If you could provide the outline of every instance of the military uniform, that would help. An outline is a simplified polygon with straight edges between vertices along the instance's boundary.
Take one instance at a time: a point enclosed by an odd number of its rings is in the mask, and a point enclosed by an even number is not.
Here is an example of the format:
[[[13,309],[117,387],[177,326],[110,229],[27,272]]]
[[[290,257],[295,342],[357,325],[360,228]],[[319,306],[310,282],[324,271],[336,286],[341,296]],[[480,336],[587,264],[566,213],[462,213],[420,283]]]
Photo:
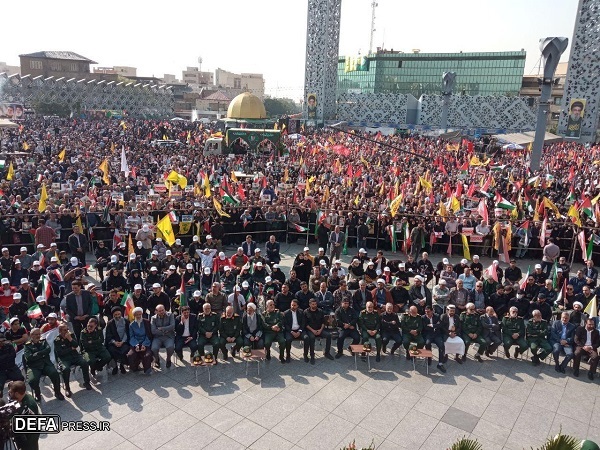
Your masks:
[[[516,357],[519,352],[524,353],[528,347],[525,338],[525,326],[524,321],[521,317],[512,318],[507,316],[502,319],[502,324],[503,344],[506,356],[509,357],[509,350],[512,345],[518,345],[518,349],[515,350],[514,356]],[[511,336],[516,333],[520,335],[515,339]]]
[[[402,335],[402,344],[406,350],[408,355],[408,350],[411,343],[412,342],[416,343],[418,349],[423,348],[425,344],[422,334],[423,322],[422,317],[418,315],[413,317],[409,314],[404,314],[401,321]],[[416,335],[409,333],[414,330],[418,331]]]
[[[479,315],[475,314],[468,314],[464,311],[460,316],[460,320],[462,327],[462,336],[465,346],[465,356],[468,352],[468,350],[471,343],[476,343],[480,345],[477,352],[478,355],[483,355],[487,347],[487,342],[483,336],[483,327]],[[477,338],[471,338],[468,334],[476,334]]]
[[[89,368],[89,364],[77,350],[78,342],[74,335],[69,332],[72,338],[70,342],[59,334],[55,339],[54,344],[54,350],[56,361],[61,363],[63,368],[61,371],[65,385],[65,390],[69,391],[70,372],[72,366],[80,366],[82,370],[84,383],[90,383]]]
[[[552,347],[549,343],[547,338],[548,332],[548,322],[542,319],[538,323],[532,319],[528,323],[526,328],[527,334],[527,343],[531,349],[534,358],[534,362],[545,359],[552,351]],[[540,348],[543,350],[539,353],[537,353]]]
[[[239,351],[243,345],[241,316],[235,314],[229,318],[224,313],[221,318],[219,330],[220,342],[221,350],[226,360],[227,358],[227,351],[226,346],[227,342],[227,338],[235,338],[235,345],[232,350],[232,356],[235,356],[235,352]]]
[[[220,321],[219,317],[215,312],[211,312],[208,316],[203,313],[198,316],[198,349],[200,356],[204,356],[204,346],[210,343],[213,347],[213,353],[215,360],[221,343],[218,334],[220,326]],[[209,332],[213,333],[209,339],[204,335]]]
[[[381,350],[382,345],[381,332],[380,334],[381,326],[381,318],[379,314],[375,311],[369,312],[366,309],[361,311],[359,315],[358,324],[361,330],[362,343],[364,344],[369,342],[370,338],[374,338],[376,343],[376,347],[377,355],[379,355]],[[376,335],[372,336],[367,331],[376,331]]]
[[[86,329],[82,329],[80,341],[84,359],[88,362],[93,372],[102,370],[103,367],[111,361],[112,357],[104,345],[104,339],[103,332],[98,327],[91,333]]]
[[[37,398],[41,397],[39,383],[40,377],[44,375],[48,376],[52,382],[54,389],[55,395],[60,394],[60,376],[50,359],[50,353],[51,349],[45,340],[42,340],[36,344],[29,340],[24,346],[24,359],[27,372],[27,381],[33,390]]]
[[[266,311],[263,316],[264,343],[266,350],[266,355],[267,359],[270,359],[270,349],[273,342],[277,342],[279,346],[280,359],[283,363],[284,359],[285,339],[283,332],[283,317],[279,310],[270,311]],[[272,330],[273,325],[280,327],[278,332]]]

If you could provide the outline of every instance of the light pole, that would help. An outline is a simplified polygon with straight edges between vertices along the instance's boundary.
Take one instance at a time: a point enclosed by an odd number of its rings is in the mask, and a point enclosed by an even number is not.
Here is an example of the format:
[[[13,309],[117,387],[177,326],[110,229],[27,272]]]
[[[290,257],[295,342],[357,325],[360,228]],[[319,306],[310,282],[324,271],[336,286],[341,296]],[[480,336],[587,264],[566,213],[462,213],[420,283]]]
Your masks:
[[[455,85],[456,76],[456,72],[443,72],[442,77],[442,99],[443,103],[442,108],[442,114],[440,127],[446,132],[448,127],[447,125],[448,119],[450,99]]]
[[[541,86],[541,94],[539,102],[535,134],[535,137],[530,158],[530,169],[533,171],[539,170],[546,129],[547,119],[547,114],[549,111],[549,104],[555,72],[561,56],[566,49],[568,44],[568,39],[565,37],[549,37],[540,40],[540,47],[544,64],[543,77],[540,82]]]

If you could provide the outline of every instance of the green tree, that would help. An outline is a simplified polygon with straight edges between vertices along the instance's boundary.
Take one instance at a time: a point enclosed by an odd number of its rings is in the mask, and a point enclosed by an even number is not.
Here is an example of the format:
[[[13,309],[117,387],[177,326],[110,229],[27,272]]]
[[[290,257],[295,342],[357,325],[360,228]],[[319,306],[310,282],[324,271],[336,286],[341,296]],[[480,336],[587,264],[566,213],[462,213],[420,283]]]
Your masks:
[[[300,107],[293,100],[285,98],[264,98],[264,105],[268,116],[272,117],[277,116],[293,114],[300,112]]]

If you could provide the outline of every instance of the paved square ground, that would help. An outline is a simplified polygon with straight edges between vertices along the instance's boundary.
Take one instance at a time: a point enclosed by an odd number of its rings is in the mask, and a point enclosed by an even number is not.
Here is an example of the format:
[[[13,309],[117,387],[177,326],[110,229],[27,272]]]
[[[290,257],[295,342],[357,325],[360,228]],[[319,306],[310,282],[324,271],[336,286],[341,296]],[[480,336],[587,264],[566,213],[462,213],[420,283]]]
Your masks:
[[[149,376],[141,374],[112,375],[100,374],[92,392],[80,390],[81,373],[71,383],[75,395],[63,402],[54,401],[47,379],[43,390],[42,412],[60,414],[64,420],[110,421],[111,432],[66,432],[41,437],[41,449],[200,449],[338,449],[354,440],[359,445],[375,444],[378,449],[445,449],[462,436],[478,438],[486,450],[532,448],[560,430],[575,436],[600,441],[600,426],[592,418],[600,413],[598,381],[589,382],[584,369],[577,380],[567,368],[567,375],[557,374],[549,360],[537,368],[525,359],[485,358],[482,364],[470,358],[463,366],[449,360],[447,374],[442,374],[432,365],[429,377],[422,362],[416,369],[404,357],[384,355],[380,364],[371,358],[372,372],[367,372],[367,364],[359,359],[357,370],[351,355],[331,362],[318,353],[315,366],[302,361],[302,348],[295,346],[291,364],[282,364],[275,358],[262,364],[259,377],[254,363],[245,375],[245,364],[238,358],[212,368],[210,384],[205,368],[199,369],[197,383],[194,368],[187,364],[160,370]],[[287,274],[293,257],[302,247],[281,245],[285,255],[281,265]],[[537,261],[520,264],[524,269]],[[484,267],[492,261],[484,259]],[[456,263],[461,256],[450,259]],[[433,257],[434,264],[441,258]]]

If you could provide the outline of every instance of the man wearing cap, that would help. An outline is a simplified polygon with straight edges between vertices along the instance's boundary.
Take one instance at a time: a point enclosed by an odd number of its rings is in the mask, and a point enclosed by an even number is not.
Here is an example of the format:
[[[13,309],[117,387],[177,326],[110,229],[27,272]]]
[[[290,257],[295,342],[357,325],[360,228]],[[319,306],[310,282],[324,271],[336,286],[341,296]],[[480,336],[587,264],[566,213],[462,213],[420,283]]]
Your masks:
[[[220,316],[213,311],[212,312],[211,304],[207,301],[203,306],[203,312],[198,317],[198,338],[197,342],[199,355],[202,357],[205,355],[204,346],[210,344],[213,348],[214,361],[217,362],[217,356],[221,343],[218,334],[220,327]]]
[[[534,310],[532,313],[532,319],[528,321],[526,328],[527,343],[533,356],[531,358],[535,366],[539,365],[541,360],[545,359],[552,351],[552,347],[547,339],[548,331],[548,322],[542,319],[542,313],[538,310]],[[541,352],[537,352],[541,349]]]
[[[135,236],[135,240],[142,243],[142,246],[147,255],[149,253],[152,247],[152,239],[154,239],[154,233],[150,229],[148,224],[144,224],[137,232]]]
[[[218,282],[213,282],[210,292],[206,295],[205,299],[205,303],[209,303],[211,307],[211,311],[217,315],[217,319],[223,313],[227,305],[227,299],[225,295],[221,291],[221,284]]]
[[[315,255],[314,266],[320,266],[324,265],[326,269],[329,269],[330,265],[330,261],[329,257],[325,254],[325,250],[322,246],[318,249],[318,253],[316,257]],[[323,261],[326,264],[322,264]]]
[[[91,317],[88,321],[86,328],[81,332],[80,343],[82,353],[84,358],[90,366],[90,371],[92,376],[95,376],[96,371],[101,371],[105,365],[111,361],[112,356],[104,345],[104,334],[98,326],[98,321],[95,317]]]
[[[263,328],[264,328],[262,316],[256,312],[256,305],[250,301],[247,305],[246,311],[242,317],[242,321],[244,341],[244,346],[250,346],[255,349],[259,349],[264,347],[263,334]]]
[[[0,333],[0,397],[3,397],[3,391],[6,381],[23,381],[24,378],[20,370],[16,364],[16,352],[14,346],[9,343],[3,333]]]
[[[41,394],[39,384],[40,379],[43,374],[51,380],[54,390],[55,397],[59,400],[64,400],[64,397],[60,390],[60,376],[50,358],[51,349],[46,340],[41,340],[41,333],[39,328],[35,328],[31,330],[30,336],[31,340],[25,344],[23,357],[27,368],[27,381],[34,392],[35,400],[41,402]]]
[[[76,280],[71,283],[72,291],[65,297],[66,312],[68,319],[72,324],[74,333],[79,336],[82,329],[86,327],[87,321],[91,315],[92,301],[90,292],[83,289],[81,282]]]
[[[318,308],[317,302],[316,298],[310,300],[308,309],[304,310],[304,313],[306,321],[306,332],[309,345],[304,347],[304,358],[305,362],[309,362],[308,353],[310,349],[310,363],[314,365],[315,349],[315,342],[317,338],[325,338],[326,342],[324,352],[325,357],[329,359],[333,359],[333,357],[330,353],[331,343],[331,335],[329,331],[325,329],[325,315],[322,309]]]
[[[129,321],[123,317],[121,307],[113,307],[111,310],[111,318],[107,324],[104,344],[113,359],[119,364],[121,373],[125,375],[126,371],[124,365],[128,364],[127,355],[130,349],[129,341],[130,337],[129,330]],[[113,376],[117,374],[118,370],[116,364],[112,372]]]
[[[51,311],[46,317],[46,322],[40,328],[42,335],[49,331],[53,329],[58,328],[59,323],[57,314]],[[42,305],[42,301],[46,302],[44,298],[40,296],[36,299],[41,308],[48,305]]]
[[[9,308],[9,317],[14,318],[16,317],[22,324],[29,324],[29,319],[27,313],[29,305],[22,300],[22,294],[18,292],[13,294],[13,304]]]
[[[151,323],[152,343],[151,348],[154,356],[155,366],[160,369],[159,352],[161,348],[165,348],[167,353],[166,362],[166,367],[170,368],[172,363],[171,358],[174,351],[175,329],[175,320],[174,315],[166,310],[164,305],[158,304],[155,310],[155,314],[151,318],[150,325]]]
[[[232,357],[235,357],[235,353],[238,352],[243,345],[242,330],[242,323],[240,315],[236,314],[234,311],[234,307],[230,305],[226,309],[220,320],[219,332],[220,346],[224,360],[228,360],[228,351],[226,345],[231,343],[235,344],[231,350]]]
[[[259,289],[259,284],[265,285],[265,279],[268,275],[267,271],[263,262],[259,261],[254,265],[254,271],[252,275],[252,282],[255,288],[255,293],[257,296]]]
[[[526,317],[527,319],[531,319],[533,315],[533,311],[537,310],[541,313],[543,320],[549,322],[552,318],[553,313],[552,308],[546,301],[546,293],[540,292],[537,297],[537,302],[531,303],[529,309],[528,313]]]
[[[483,362],[481,357],[487,349],[487,342],[483,336],[483,327],[474,303],[467,303],[466,310],[460,316],[460,320],[462,331],[461,336],[465,345],[465,352],[462,359],[466,361],[466,356],[469,348],[472,343],[478,343],[478,350],[475,356],[476,361]]]
[[[87,390],[91,390],[89,370],[89,364],[77,350],[78,345],[78,341],[74,335],[70,332],[67,325],[63,323],[58,326],[59,333],[54,340],[54,351],[56,360],[62,368],[61,372],[65,387],[65,395],[70,398],[72,394],[70,387],[70,382],[71,366],[77,366],[81,367],[84,381],[83,385]]]
[[[68,243],[70,251],[72,256],[76,257],[80,260],[85,267],[86,250],[88,246],[88,240],[86,236],[82,233],[78,226],[74,225],[73,228],[73,232],[68,238]]]
[[[263,264],[264,267],[268,267],[267,264],[268,264],[266,259],[262,256],[260,248],[256,248],[254,251],[254,255],[253,257],[249,259],[250,264],[252,264],[256,266],[259,262]]]
[[[25,247],[21,247],[20,249],[20,253],[18,257],[21,263],[22,269],[27,271],[32,267],[33,261],[33,257],[27,254],[27,248]]]
[[[285,363],[284,355],[285,341],[283,326],[283,317],[280,311],[275,308],[275,304],[273,300],[268,300],[266,303],[266,310],[263,317],[264,337],[264,343],[266,351],[266,357],[268,361],[272,358],[270,352],[272,343],[277,342],[279,346],[279,358],[281,363]]]
[[[376,345],[376,361],[379,362],[381,358],[380,355],[382,345],[381,332],[381,316],[375,311],[373,302],[367,302],[366,307],[359,315],[358,324],[361,331],[362,343],[367,344],[372,337],[375,341]]]
[[[265,248],[266,258],[270,267],[274,264],[279,264],[281,260],[280,251],[280,243],[276,239],[276,235],[271,235],[268,242],[266,243]]]
[[[503,318],[502,322],[503,344],[506,358],[510,358],[510,347],[513,345],[518,345],[514,352],[515,359],[519,353],[524,353],[528,347],[525,338],[525,326],[523,318],[519,317],[517,308],[513,306],[509,310],[509,315]]]
[[[151,287],[152,291],[147,300],[148,311],[155,311],[158,305],[163,305],[166,311],[170,311],[171,310],[170,306],[171,302],[169,297],[162,289],[161,285],[158,283],[154,283]]]
[[[142,317],[143,310],[137,306],[133,311],[134,320],[129,324],[129,342],[130,348],[127,354],[130,369],[134,372],[138,371],[140,362],[142,363],[144,373],[149,376],[152,372],[151,365],[153,356],[151,348],[152,338],[151,327],[150,322]]]

